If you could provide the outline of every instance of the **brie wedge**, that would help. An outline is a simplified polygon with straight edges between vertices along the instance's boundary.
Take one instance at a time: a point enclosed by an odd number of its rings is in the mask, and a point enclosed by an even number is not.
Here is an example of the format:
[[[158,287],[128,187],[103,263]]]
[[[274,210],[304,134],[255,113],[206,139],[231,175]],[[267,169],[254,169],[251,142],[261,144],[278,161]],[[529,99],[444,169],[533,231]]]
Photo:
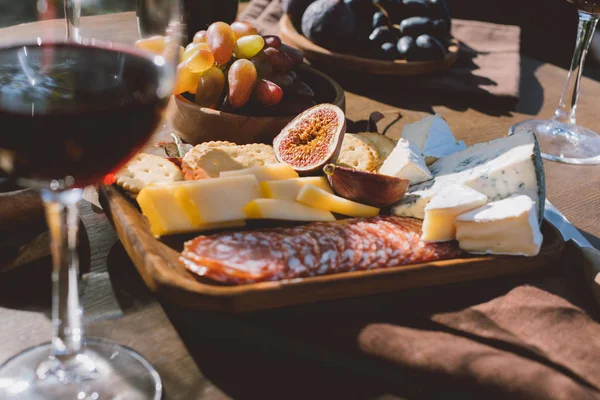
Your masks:
[[[391,154],[385,160],[379,170],[379,173],[409,180],[411,184],[414,184],[426,181],[432,178],[432,174],[427,167],[423,158],[418,148],[405,139],[400,139]]]
[[[487,204],[488,197],[464,185],[451,185],[436,194],[425,208],[425,216],[422,231],[422,238],[424,241],[435,242],[454,240],[456,233],[454,223],[455,218],[459,215]]]
[[[543,239],[536,214],[536,208],[531,198],[525,195],[514,195],[503,200],[496,201],[479,208],[460,215],[455,219],[456,235],[460,248],[470,253],[480,254],[520,255],[534,256],[539,253]]]
[[[446,121],[439,115],[435,114],[427,117],[415,123],[404,125],[401,137],[406,139],[419,148],[428,166],[439,158],[465,149],[467,145],[462,141],[458,142],[452,133],[450,128]]]
[[[500,200],[515,194],[525,194],[536,202],[538,220],[542,221],[545,198],[545,185],[543,164],[542,159],[535,135],[531,132],[523,132],[488,142],[475,144],[460,152],[441,158],[429,167],[434,177],[429,181],[410,186],[405,195],[391,210],[394,215],[423,219],[425,214],[425,207],[433,197],[446,187],[455,184],[462,184],[486,195],[490,201]]]

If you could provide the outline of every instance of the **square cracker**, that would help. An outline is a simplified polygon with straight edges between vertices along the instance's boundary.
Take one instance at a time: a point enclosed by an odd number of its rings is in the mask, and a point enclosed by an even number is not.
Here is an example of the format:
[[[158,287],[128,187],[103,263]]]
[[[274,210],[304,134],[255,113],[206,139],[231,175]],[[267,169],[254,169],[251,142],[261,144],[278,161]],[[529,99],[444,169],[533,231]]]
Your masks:
[[[183,180],[184,176],[181,170],[175,164],[163,157],[145,153],[138,153],[120,170],[115,175],[115,181],[117,185],[129,192],[135,193],[139,193],[144,186],[154,183],[169,183]]]

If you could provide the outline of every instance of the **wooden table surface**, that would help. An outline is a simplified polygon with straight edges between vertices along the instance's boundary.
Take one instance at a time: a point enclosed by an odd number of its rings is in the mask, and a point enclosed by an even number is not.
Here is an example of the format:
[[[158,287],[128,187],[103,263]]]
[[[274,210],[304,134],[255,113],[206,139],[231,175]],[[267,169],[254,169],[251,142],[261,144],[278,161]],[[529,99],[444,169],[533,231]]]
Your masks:
[[[155,366],[163,378],[167,399],[290,398],[396,398],[394,388],[402,379],[381,375],[371,362],[332,343],[336,315],[377,307],[396,307],[399,303],[413,301],[424,293],[398,294],[340,301],[234,316],[215,313],[190,311],[159,303],[145,287],[97,202],[94,190],[88,188],[81,211],[91,250],[89,257],[81,262],[84,273],[82,293],[88,335],[112,339],[136,349]],[[466,99],[441,97],[434,94],[409,92],[389,83],[374,80],[338,79],[347,92],[347,117],[353,120],[366,119],[371,111],[399,110],[402,115],[401,122],[390,129],[390,136],[398,137],[403,123],[412,122],[431,112],[438,112],[448,121],[456,136],[469,144],[505,136],[509,127],[516,122],[533,117],[549,117],[557,104],[566,74],[566,70],[523,56],[521,68],[521,97],[517,107]],[[50,264],[47,258],[0,275],[0,364],[20,350],[50,339]],[[548,198],[600,249],[600,166],[574,166],[545,162]],[[600,96],[600,83],[584,77],[582,94],[578,108],[579,122],[593,129],[600,130],[600,118],[595,100]],[[137,32],[133,14],[88,21],[90,28],[109,32],[116,37],[135,39]],[[20,39],[39,31],[42,25],[24,25],[0,30],[0,42]],[[314,325],[313,334],[294,331],[299,318]],[[42,23],[43,28],[62,34],[62,21]],[[168,135],[169,128],[164,124],[156,137]],[[452,288],[437,288],[440,293],[460,289]],[[518,284],[520,279],[516,278],[506,284]]]

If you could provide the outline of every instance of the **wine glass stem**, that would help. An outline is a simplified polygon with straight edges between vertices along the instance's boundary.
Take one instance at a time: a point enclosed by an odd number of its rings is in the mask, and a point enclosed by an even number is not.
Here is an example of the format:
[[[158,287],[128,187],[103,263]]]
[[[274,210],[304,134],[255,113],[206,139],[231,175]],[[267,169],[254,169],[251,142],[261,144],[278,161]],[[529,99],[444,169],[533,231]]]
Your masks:
[[[79,20],[81,12],[81,0],[64,0],[64,9],[66,24],[66,37],[67,41],[80,42],[79,29]]]
[[[585,61],[595,30],[599,17],[582,11],[578,11],[579,16],[579,20],[576,44],[571,65],[568,75],[558,107],[555,111],[553,119],[558,122],[568,124],[576,124],[576,110],[580,87],[582,73]]]
[[[72,360],[81,352],[84,341],[84,331],[82,321],[82,308],[80,304],[78,282],[79,270],[77,248],[77,234],[79,221],[77,204],[82,195],[81,189],[73,189],[62,191],[42,190],[42,198],[44,202],[47,222],[51,238],[51,251],[53,264],[52,279],[53,288],[52,301],[52,310],[53,334],[51,356],[64,363]]]

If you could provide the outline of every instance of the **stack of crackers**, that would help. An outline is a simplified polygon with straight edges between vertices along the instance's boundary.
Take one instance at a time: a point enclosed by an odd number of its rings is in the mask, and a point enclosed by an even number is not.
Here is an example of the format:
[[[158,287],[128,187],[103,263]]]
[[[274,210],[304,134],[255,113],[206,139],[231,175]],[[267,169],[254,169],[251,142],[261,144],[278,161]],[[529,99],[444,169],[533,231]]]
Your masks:
[[[212,141],[197,145],[189,150],[180,160],[171,160],[155,155],[144,153],[139,153],[115,175],[115,183],[123,188],[131,197],[135,197],[145,185],[158,183],[168,183],[186,180],[195,180],[219,177],[222,171],[238,170],[255,166],[278,163],[272,146],[258,143],[242,145],[224,141]],[[372,132],[364,132],[355,134],[345,133],[337,163],[347,167],[370,172],[376,172],[395,147],[395,141],[381,134]]]

